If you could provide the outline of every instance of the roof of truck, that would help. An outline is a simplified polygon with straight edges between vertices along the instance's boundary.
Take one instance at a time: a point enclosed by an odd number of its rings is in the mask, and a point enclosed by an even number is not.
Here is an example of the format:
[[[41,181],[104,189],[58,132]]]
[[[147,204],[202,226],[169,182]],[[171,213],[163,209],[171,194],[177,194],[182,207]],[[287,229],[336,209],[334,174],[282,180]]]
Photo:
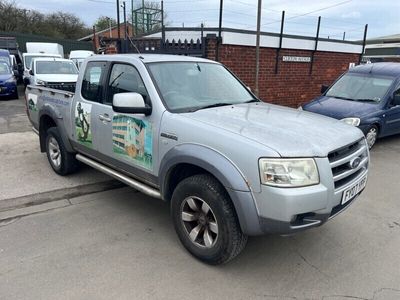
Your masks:
[[[361,65],[353,68],[348,71],[351,73],[360,73],[365,74],[369,73],[377,75],[385,76],[400,77],[400,63],[388,62],[383,62],[379,63],[374,63]]]
[[[216,63],[216,62],[206,59],[196,57],[179,55],[154,54],[112,54],[108,55],[102,55],[92,56],[92,59],[106,58],[117,59],[126,59],[127,57],[141,60],[145,63],[162,62],[212,62]]]

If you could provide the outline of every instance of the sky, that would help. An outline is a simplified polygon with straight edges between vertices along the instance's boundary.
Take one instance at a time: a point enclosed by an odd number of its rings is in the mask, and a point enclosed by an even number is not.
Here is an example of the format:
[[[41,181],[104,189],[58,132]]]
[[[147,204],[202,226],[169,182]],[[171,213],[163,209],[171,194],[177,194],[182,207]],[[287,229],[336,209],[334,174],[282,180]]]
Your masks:
[[[400,33],[400,0],[269,0],[263,0],[261,25],[262,23],[262,31],[271,32],[279,32],[282,9],[286,11],[285,33],[310,36],[315,36],[318,16],[322,16],[320,37],[341,39],[346,31],[346,39],[353,40],[362,40],[364,27],[368,23],[368,38]],[[34,9],[44,13],[54,12],[59,10],[76,14],[90,27],[100,15],[116,18],[116,0],[69,0],[65,1],[55,0],[16,0],[19,8]],[[167,16],[166,21],[169,26],[188,27],[199,26],[203,21],[206,26],[217,26],[219,15],[219,0],[164,0],[165,11]],[[233,28],[255,30],[256,26],[257,0],[224,0],[223,26]],[[142,0],[133,0],[134,7],[138,8]],[[130,11],[132,0],[127,0],[127,11]],[[121,7],[121,20],[123,19]]]

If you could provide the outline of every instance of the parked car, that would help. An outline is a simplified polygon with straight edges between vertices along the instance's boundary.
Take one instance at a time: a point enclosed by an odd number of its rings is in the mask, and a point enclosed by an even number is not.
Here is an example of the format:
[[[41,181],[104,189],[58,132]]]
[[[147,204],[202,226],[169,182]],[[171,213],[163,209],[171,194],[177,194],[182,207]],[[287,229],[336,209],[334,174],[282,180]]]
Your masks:
[[[322,95],[310,102],[302,106],[304,110],[324,115],[338,119],[361,129],[365,135],[370,149],[372,148],[378,138],[400,133],[400,63],[374,63],[357,66],[351,69],[340,77],[331,87],[322,87]]]
[[[11,97],[15,99],[18,99],[17,81],[15,77],[16,73],[16,71],[12,71],[8,63],[4,62],[5,61],[0,61],[0,95],[2,98],[7,97]]]
[[[30,84],[43,86],[51,88],[55,88],[61,90],[71,91],[75,91],[75,87],[78,76],[78,70],[75,64],[71,60],[58,58],[37,58],[32,61],[31,68],[29,72],[29,80]]]
[[[24,85],[26,86],[30,83],[29,80],[30,75],[29,73],[32,63],[33,60],[37,58],[62,58],[61,55],[57,54],[36,53],[35,53],[23,53],[23,60],[24,64],[23,79]]]
[[[211,264],[225,263],[240,253],[247,241],[247,236],[270,233],[289,234],[319,226],[343,211],[358,197],[366,185],[369,162],[369,151],[362,131],[332,118],[260,102],[232,73],[219,63],[194,57],[140,54],[136,55],[104,55],[87,58],[81,67],[75,93],[35,86],[27,86],[26,93],[29,119],[38,133],[41,151],[46,152],[50,165],[57,174],[66,175],[77,170],[79,161],[108,174],[144,193],[170,203],[172,220],[179,238],[186,249],[198,259]]]
[[[23,67],[22,56],[19,50],[18,44],[15,37],[7,37],[1,36],[0,39],[0,49],[8,50],[10,55],[11,60],[12,70],[16,70],[18,71],[17,78],[18,82],[22,82],[23,76]]]
[[[74,50],[70,52],[69,59],[70,59],[75,63],[78,68],[79,69],[85,58],[95,55],[93,51],[81,50]]]

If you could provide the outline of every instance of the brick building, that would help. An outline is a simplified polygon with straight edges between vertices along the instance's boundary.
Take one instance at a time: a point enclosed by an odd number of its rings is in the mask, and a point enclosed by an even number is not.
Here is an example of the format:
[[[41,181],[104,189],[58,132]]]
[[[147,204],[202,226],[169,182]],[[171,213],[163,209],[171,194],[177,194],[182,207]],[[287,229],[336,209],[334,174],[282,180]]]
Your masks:
[[[102,38],[109,38],[114,39],[118,38],[118,28],[116,25],[109,28],[95,32],[95,35],[93,33],[87,36],[81,38],[77,41],[89,41],[93,43],[93,40],[94,36],[95,36],[96,52],[101,48],[102,48],[101,42]],[[132,37],[134,32],[134,28],[132,24],[128,23],[127,24],[127,32],[128,36]],[[121,38],[124,38],[125,34],[125,24],[121,22],[120,27],[120,34]]]
[[[283,35],[281,49],[279,49],[280,34],[268,33],[262,33],[260,41],[260,55],[259,94],[260,98],[267,102],[294,107],[311,100],[320,94],[321,86],[332,84],[336,78],[347,70],[351,64],[358,64],[362,50],[361,42],[354,42],[330,39],[319,39],[315,52],[316,38],[291,35]],[[225,28],[222,31],[222,41],[219,47],[219,60],[230,69],[248,86],[254,90],[255,86],[255,70],[256,66],[255,55],[255,46],[256,36],[254,31],[249,31]],[[165,30],[165,38],[169,40],[195,40],[203,38],[205,49],[205,57],[216,61],[217,28],[206,28],[202,31],[198,28],[173,28]],[[149,38],[161,37],[161,33],[153,33]],[[276,64],[279,65],[276,73]]]

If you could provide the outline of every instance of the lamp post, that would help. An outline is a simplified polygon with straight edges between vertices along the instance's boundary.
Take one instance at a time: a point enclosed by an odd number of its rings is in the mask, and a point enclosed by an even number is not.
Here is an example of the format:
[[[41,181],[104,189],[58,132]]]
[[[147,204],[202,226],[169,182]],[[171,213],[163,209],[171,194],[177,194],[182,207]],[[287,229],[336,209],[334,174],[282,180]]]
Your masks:
[[[258,0],[257,20],[257,24],[256,43],[256,67],[255,89],[255,93],[258,98],[259,95],[259,64],[260,40],[260,34],[261,18],[262,0]]]
[[[119,0],[117,0],[117,25],[118,39],[122,38],[121,37],[120,34],[120,11],[119,11],[120,9]]]
[[[106,17],[106,20],[107,18],[109,25],[108,23],[109,27],[109,37],[112,38],[112,25],[111,18],[110,17]]]

